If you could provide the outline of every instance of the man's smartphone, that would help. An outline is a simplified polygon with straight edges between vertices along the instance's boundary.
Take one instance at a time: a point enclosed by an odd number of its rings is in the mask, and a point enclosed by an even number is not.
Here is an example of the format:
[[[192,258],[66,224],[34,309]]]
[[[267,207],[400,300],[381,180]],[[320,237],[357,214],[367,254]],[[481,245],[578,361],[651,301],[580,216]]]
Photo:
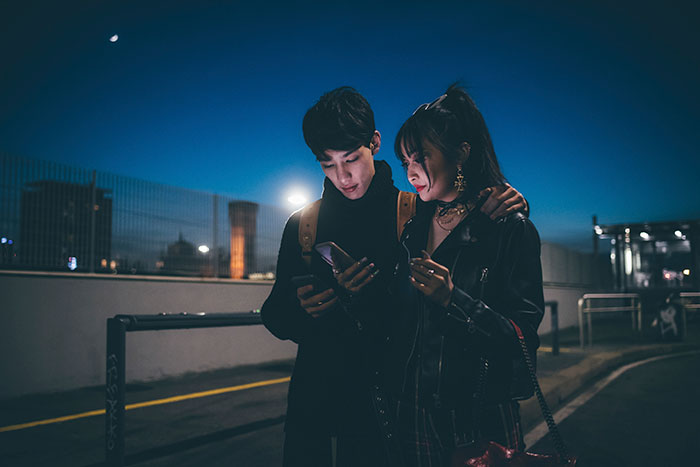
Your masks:
[[[328,264],[335,270],[342,272],[356,262],[352,257],[336,244],[331,241],[329,242],[325,242],[315,245],[315,249]]]
[[[324,285],[314,274],[308,274],[310,275],[292,276],[291,281],[297,289],[298,288],[308,285],[313,285],[313,290],[307,295],[311,295],[319,293],[329,288],[329,287]]]

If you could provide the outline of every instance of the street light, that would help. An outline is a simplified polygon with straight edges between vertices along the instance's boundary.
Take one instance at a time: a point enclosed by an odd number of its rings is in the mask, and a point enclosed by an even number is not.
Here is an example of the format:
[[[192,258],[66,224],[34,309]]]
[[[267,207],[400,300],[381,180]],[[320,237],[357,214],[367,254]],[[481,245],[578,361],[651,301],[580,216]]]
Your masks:
[[[288,203],[293,207],[297,208],[307,204],[308,200],[307,196],[302,192],[298,190],[294,190],[287,198]]]
[[[205,254],[209,252],[210,250],[208,246],[204,245],[200,245],[198,248],[198,251],[203,254]]]

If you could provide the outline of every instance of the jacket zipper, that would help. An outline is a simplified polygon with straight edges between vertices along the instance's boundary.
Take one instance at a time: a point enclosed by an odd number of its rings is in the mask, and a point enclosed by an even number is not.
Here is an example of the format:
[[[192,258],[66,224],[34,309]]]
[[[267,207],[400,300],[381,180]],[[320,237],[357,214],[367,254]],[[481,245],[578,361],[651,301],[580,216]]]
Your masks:
[[[433,394],[434,404],[437,409],[441,408],[441,404],[440,391],[441,387],[442,373],[444,353],[444,347],[445,337],[441,335],[440,356],[438,366],[437,385],[435,394]]]
[[[480,291],[479,300],[483,300],[484,291],[485,283],[488,282],[488,274],[489,270],[488,267],[483,267],[481,276],[480,281]]]

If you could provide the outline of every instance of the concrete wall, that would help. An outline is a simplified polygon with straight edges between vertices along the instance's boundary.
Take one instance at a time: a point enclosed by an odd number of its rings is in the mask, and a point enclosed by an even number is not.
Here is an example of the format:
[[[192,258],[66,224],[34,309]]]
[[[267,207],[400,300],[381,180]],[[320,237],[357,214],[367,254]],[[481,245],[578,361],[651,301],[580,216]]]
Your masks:
[[[271,290],[271,283],[265,282],[114,276],[90,276],[74,274],[29,274],[0,272],[0,356],[0,398],[32,393],[43,393],[103,384],[105,368],[106,319],[118,314],[195,313],[239,312],[259,308]],[[127,332],[127,380],[144,381],[193,372],[295,357],[296,347],[293,343],[278,341],[261,326],[247,326],[188,330]],[[543,274],[545,282],[545,299],[559,301],[559,329],[577,324],[576,304],[579,296],[592,289],[584,284],[590,281],[590,267],[586,256],[555,245],[544,244],[542,251]],[[544,334],[550,331],[550,317],[548,309],[539,331]]]
[[[106,333],[106,319],[118,314],[148,314],[182,312],[238,312],[259,308],[271,290],[271,283],[138,278],[88,277],[81,275],[25,275],[0,273],[0,356],[0,398],[30,393],[42,393],[95,385],[104,384]],[[295,357],[296,344],[277,340],[260,325],[254,326],[180,330],[132,332],[127,334],[127,379],[143,381],[186,373]]]

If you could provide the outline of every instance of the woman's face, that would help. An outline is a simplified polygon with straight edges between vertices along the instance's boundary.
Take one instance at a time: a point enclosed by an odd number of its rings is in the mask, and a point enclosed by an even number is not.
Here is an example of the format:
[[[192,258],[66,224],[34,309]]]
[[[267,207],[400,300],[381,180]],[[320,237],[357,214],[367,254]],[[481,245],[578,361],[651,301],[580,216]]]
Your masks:
[[[422,153],[404,154],[404,163],[408,180],[414,187],[423,201],[439,200],[448,202],[454,200],[458,194],[454,183],[456,176],[456,164],[448,160],[439,149],[426,140],[422,141]]]

